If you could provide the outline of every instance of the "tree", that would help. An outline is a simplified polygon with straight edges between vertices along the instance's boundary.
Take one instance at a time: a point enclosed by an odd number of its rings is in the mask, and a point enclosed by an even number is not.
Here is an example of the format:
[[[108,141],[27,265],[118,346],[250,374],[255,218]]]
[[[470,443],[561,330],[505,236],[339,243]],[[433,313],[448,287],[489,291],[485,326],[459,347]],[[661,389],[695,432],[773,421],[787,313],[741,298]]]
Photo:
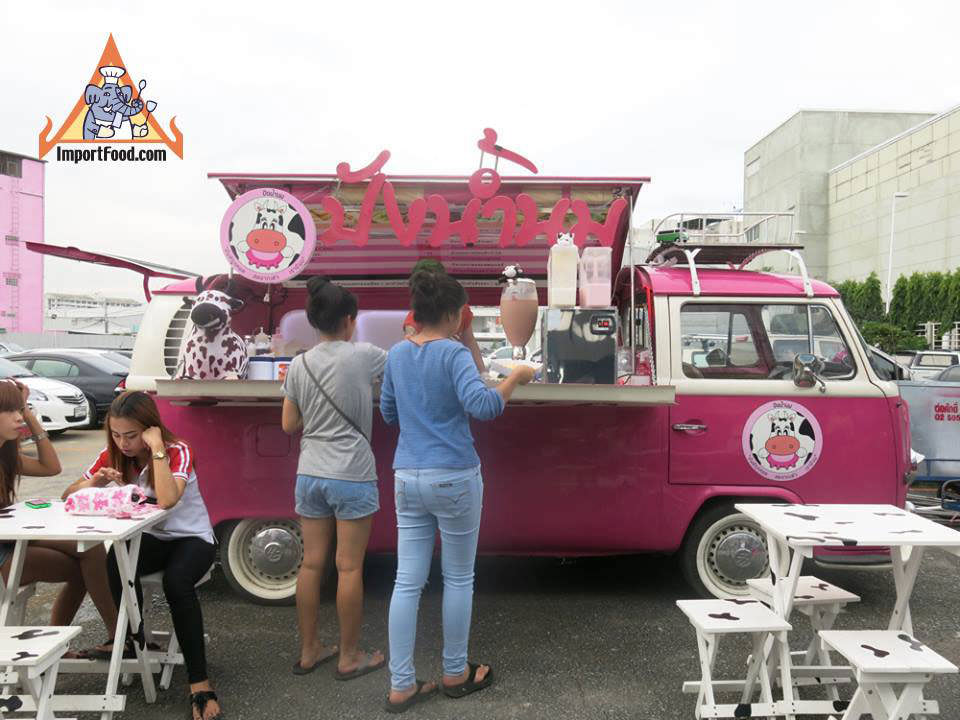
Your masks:
[[[861,327],[864,338],[868,344],[875,346],[888,353],[893,353],[911,350],[921,350],[926,349],[926,343],[924,338],[915,335],[911,332],[891,323],[881,322],[866,322]]]

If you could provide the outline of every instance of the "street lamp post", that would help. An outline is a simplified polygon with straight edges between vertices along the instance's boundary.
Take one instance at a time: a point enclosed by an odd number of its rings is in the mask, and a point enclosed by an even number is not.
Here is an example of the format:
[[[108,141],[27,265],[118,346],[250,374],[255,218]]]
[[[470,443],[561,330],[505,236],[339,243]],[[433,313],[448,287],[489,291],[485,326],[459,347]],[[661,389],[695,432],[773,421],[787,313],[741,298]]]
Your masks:
[[[893,290],[892,281],[892,267],[895,229],[895,218],[896,202],[898,198],[905,198],[909,196],[906,192],[895,192],[892,199],[891,208],[891,222],[888,260],[887,285],[887,296],[885,306],[885,314],[889,316]]]

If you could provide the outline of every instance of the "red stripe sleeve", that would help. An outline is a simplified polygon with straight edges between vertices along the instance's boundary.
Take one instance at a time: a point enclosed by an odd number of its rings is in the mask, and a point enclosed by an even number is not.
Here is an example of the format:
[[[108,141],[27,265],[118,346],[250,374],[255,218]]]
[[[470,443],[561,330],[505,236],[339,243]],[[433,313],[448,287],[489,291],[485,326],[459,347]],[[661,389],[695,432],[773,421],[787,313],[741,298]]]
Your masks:
[[[192,453],[188,445],[182,441],[170,446],[168,453],[170,460],[170,466],[172,475],[181,477],[187,481],[193,470]]]
[[[109,460],[108,451],[105,447],[104,449],[93,463],[83,474],[83,478],[87,480],[91,479],[96,472],[103,467],[109,467]]]

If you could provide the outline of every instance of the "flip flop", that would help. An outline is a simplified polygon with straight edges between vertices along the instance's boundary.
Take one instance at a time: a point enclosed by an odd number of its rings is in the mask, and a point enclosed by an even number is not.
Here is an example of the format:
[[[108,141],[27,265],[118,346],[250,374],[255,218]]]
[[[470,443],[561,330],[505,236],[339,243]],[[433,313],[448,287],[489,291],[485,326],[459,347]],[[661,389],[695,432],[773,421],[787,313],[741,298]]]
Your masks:
[[[299,660],[293,665],[293,674],[301,676],[311,673],[318,668],[318,667],[339,656],[339,648],[334,647],[333,651],[327,655],[320,658],[310,666],[305,668],[302,666]]]
[[[390,701],[388,696],[384,708],[387,713],[394,714],[399,714],[405,712],[415,705],[428,699],[436,694],[438,689],[436,686],[429,691],[423,692],[422,689],[427,683],[418,679],[415,684],[417,689],[415,693],[405,700],[399,703],[394,703]]]
[[[365,659],[354,670],[344,673],[337,670],[335,674],[335,678],[340,681],[347,681],[355,679],[383,668],[386,664],[386,658],[375,664],[371,664],[373,655],[370,653],[364,653]]]
[[[486,688],[492,684],[493,680],[493,668],[488,666],[489,668],[487,673],[481,681],[477,682],[475,678],[480,665],[469,663],[470,673],[466,681],[457,685],[449,686],[441,683],[443,694],[450,698],[458,699]]]

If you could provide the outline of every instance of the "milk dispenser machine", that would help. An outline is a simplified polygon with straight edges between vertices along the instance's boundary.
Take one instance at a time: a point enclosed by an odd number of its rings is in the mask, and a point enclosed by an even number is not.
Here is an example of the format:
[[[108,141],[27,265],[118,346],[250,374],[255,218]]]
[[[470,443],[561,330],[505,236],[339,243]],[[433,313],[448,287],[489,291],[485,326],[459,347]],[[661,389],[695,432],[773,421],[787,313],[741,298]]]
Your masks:
[[[548,303],[541,325],[544,381],[553,383],[615,384],[617,376],[617,348],[618,314],[615,308],[610,306],[611,270],[609,248],[587,248],[582,258],[570,260],[571,251],[576,252],[570,238],[561,236],[552,248],[548,271]],[[576,288],[579,269],[581,290],[580,306],[573,305],[577,295],[568,289]]]

